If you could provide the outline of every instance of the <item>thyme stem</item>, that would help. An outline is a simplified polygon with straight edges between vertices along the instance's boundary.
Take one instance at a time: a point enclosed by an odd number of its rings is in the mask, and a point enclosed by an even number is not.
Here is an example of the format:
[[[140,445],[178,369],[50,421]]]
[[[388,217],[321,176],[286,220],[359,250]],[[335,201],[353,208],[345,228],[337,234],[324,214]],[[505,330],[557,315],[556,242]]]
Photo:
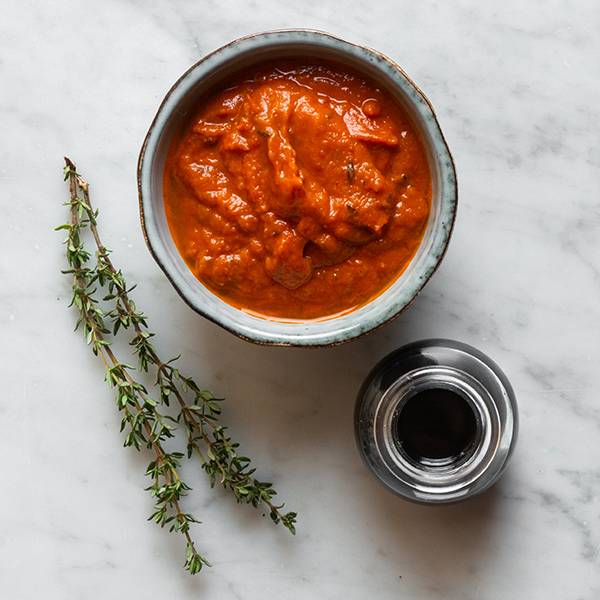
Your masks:
[[[115,391],[118,409],[122,412],[121,431],[127,430],[124,445],[135,447],[139,452],[143,446],[153,453],[154,458],[145,472],[154,482],[148,489],[155,499],[154,511],[149,519],[183,535],[186,541],[186,555],[185,568],[193,574],[209,563],[197,550],[190,534],[190,524],[199,522],[181,509],[180,500],[191,488],[180,478],[179,467],[184,454],[165,450],[162,442],[172,437],[179,424],[186,430],[188,459],[195,453],[212,486],[218,482],[235,496],[237,501],[265,508],[274,523],[279,523],[295,534],[296,512],[282,512],[283,505],[273,503],[276,492],[271,484],[254,478],[249,458],[237,454],[239,445],[226,434],[227,428],[219,423],[221,399],[200,388],[192,378],[182,375],[174,365],[178,357],[164,362],[150,341],[156,335],[149,330],[146,317],[136,306],[130,295],[135,286],[128,288],[122,272],[115,267],[100,237],[97,225],[98,212],[91,207],[88,183],[79,175],[73,162],[65,158],[64,177],[69,183],[70,222],[56,228],[67,230],[66,246],[69,269],[64,272],[72,275],[73,298],[71,303],[80,311],[76,329],[81,326],[87,342],[103,362],[108,383]],[[135,368],[120,361],[110,346],[112,336],[131,327],[134,338],[129,342],[138,358],[140,372],[148,372],[151,365],[156,374],[157,399],[152,398],[148,391],[133,374]],[[80,239],[84,229],[88,229],[96,247],[96,266],[89,266],[91,256]],[[172,396],[176,399],[180,411],[175,419],[159,410],[159,406],[168,407]],[[96,287],[109,291],[103,299],[111,308],[105,314],[95,297]]]

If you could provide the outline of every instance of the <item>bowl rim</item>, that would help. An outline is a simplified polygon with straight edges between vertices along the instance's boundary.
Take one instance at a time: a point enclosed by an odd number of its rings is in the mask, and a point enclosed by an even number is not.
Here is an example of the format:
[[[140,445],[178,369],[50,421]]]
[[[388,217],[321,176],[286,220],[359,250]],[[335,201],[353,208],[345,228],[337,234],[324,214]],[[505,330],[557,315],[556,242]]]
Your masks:
[[[143,237],[151,255],[184,302],[197,313],[242,339],[259,345],[315,347],[335,346],[373,332],[396,318],[411,305],[438,268],[446,253],[455,224],[458,201],[458,190],[455,164],[432,104],[424,93],[397,63],[386,55],[372,48],[350,42],[328,32],[309,28],[285,28],[254,33],[237,38],[204,55],[187,69],[173,84],[162,99],[145,136],[138,156],[137,171],[138,204]],[[157,124],[172,96],[190,75],[208,61],[231,50],[235,46],[240,46],[240,50],[247,52],[252,48],[242,48],[244,43],[259,42],[276,36],[281,39],[283,35],[289,36],[284,42],[307,42],[306,36],[312,35],[316,38],[336,45],[346,51],[361,52],[364,59],[370,55],[392,67],[416,94],[423,103],[431,119],[427,128],[431,127],[441,146],[433,151],[437,155],[441,149],[450,176],[445,185],[450,185],[449,210],[441,244],[436,248],[437,255],[433,264],[419,278],[407,301],[395,304],[392,312],[371,321],[365,329],[358,326],[321,336],[314,334],[293,335],[282,333],[263,333],[255,337],[251,334],[240,330],[217,312],[209,311],[199,304],[193,294],[186,293],[179,284],[175,273],[163,258],[160,250],[164,244],[154,238],[154,227],[148,227],[147,217],[152,211],[152,201],[145,196],[145,161],[152,159],[152,154],[148,155],[148,147],[153,137],[160,136],[160,131],[156,133]],[[304,322],[315,324],[333,322],[340,316],[321,321],[315,320]],[[198,280],[198,284],[221,302],[226,303]],[[371,305],[384,295],[384,291],[365,304],[364,307]],[[360,307],[346,314],[351,314],[360,311]],[[174,111],[167,113],[166,123]],[[282,324],[290,324],[282,320]],[[279,322],[266,320],[271,323]]]

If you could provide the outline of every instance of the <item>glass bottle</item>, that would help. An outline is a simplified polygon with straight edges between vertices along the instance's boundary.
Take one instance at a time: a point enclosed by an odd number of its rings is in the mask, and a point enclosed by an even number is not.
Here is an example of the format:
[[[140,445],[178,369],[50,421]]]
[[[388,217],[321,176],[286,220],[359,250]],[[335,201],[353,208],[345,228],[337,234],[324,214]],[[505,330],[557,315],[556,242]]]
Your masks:
[[[369,374],[358,395],[355,416],[356,439],[361,453],[367,465],[384,485],[405,499],[425,503],[446,503],[460,501],[479,494],[494,484],[504,472],[517,440],[518,420],[516,399],[510,383],[499,367],[485,354],[463,343],[441,339],[432,339],[409,344],[388,355]]]

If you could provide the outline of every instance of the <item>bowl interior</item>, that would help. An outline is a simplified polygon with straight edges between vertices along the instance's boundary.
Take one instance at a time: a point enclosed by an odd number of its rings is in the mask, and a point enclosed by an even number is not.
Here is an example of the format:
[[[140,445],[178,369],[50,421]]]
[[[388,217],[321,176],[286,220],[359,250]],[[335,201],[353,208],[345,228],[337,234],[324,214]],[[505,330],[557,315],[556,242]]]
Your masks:
[[[185,301],[195,310],[236,334],[259,343],[294,345],[322,345],[346,341],[374,328],[389,320],[411,302],[431,275],[444,254],[453,223],[456,205],[456,180],[451,157],[429,103],[397,65],[375,52],[318,32],[300,30],[273,32],[252,36],[238,40],[214,52],[188,70],[173,87],[161,105],[142,148],[138,174],[142,221],[151,252]],[[163,200],[163,175],[166,158],[171,142],[186,124],[199,101],[241,70],[267,61],[294,59],[333,61],[367,76],[394,96],[409,116],[420,135],[426,151],[432,178],[432,204],[428,224],[420,247],[403,274],[385,291],[366,305],[352,312],[326,320],[301,322],[272,321],[250,315],[224,302],[197,280],[180,255],[172,239],[166,219]]]

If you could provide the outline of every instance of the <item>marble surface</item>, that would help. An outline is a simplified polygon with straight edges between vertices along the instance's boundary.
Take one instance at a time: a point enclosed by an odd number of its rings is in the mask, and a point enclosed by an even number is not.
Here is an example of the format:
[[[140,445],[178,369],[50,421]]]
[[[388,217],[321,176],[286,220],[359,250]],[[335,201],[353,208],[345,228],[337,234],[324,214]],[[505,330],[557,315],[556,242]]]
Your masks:
[[[83,2],[4,0],[0,22],[0,335],[2,493],[0,497],[0,594],[7,599],[179,598],[396,599],[500,600],[505,598],[594,600],[600,597],[600,152],[599,3],[589,1],[526,3],[356,1],[125,1]],[[316,27],[374,47],[397,59],[433,101],[457,164],[460,190],[459,220],[445,261],[416,303],[394,323],[361,340],[335,349],[301,350],[256,347],[235,338],[191,312],[179,299],[146,251],[138,221],[135,179],[137,151],[160,99],[179,74],[204,53],[244,33],[288,26]],[[184,364],[207,386],[228,397],[225,417],[264,478],[272,479],[289,506],[300,512],[299,533],[295,539],[209,487],[195,467],[186,470],[195,488],[186,505],[203,520],[195,535],[215,566],[196,579],[183,572],[181,541],[145,521],[152,501],[142,490],[144,459],[121,447],[116,410],[99,366],[73,329],[59,235],[51,228],[65,219],[62,155],[69,154],[89,178],[107,242],[128,276],[140,284],[134,295],[160,334],[159,347],[167,354],[184,353]],[[514,384],[521,406],[521,438],[510,469],[499,485],[483,497],[461,505],[433,508],[406,504],[384,490],[362,466],[353,442],[352,413],[356,388],[376,360],[404,342],[431,336],[457,338],[481,348],[499,362]]]

